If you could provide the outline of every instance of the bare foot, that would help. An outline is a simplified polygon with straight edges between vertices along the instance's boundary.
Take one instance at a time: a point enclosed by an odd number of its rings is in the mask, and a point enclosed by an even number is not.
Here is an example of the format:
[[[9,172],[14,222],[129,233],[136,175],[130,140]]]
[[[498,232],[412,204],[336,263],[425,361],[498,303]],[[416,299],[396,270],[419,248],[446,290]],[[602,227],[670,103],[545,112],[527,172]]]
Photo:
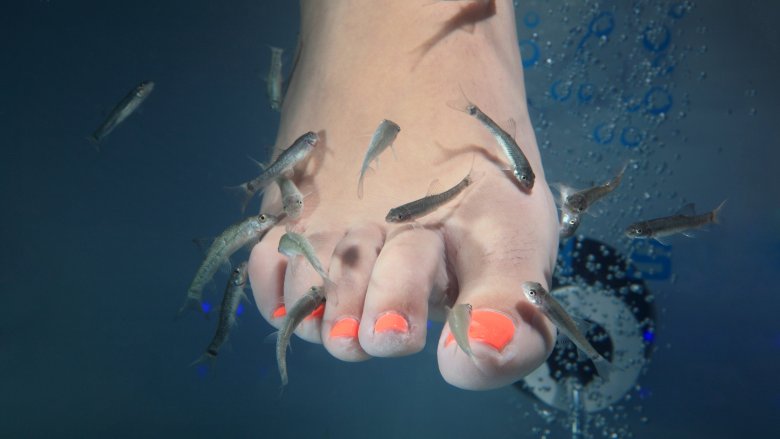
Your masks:
[[[448,327],[443,328],[438,347],[439,368],[446,382],[465,389],[490,389],[513,383],[539,366],[553,348],[555,329],[524,299],[521,284],[532,279],[548,287],[558,244],[557,216],[528,116],[512,1],[442,2],[426,6],[431,0],[393,2],[330,1],[302,1],[302,53],[284,102],[277,148],[284,148],[304,131],[323,131],[323,140],[309,161],[294,176],[307,196],[305,211],[295,228],[310,239],[334,284],[327,287],[324,315],[305,320],[295,333],[307,341],[321,343],[335,357],[347,361],[414,354],[424,347],[428,317],[444,319],[443,305],[468,302],[473,308],[469,337],[476,361],[472,361],[451,339]],[[285,226],[277,226],[251,251],[250,278],[261,314],[276,328],[282,323],[283,304],[289,305],[323,280],[302,257],[289,261],[276,250]],[[474,118],[453,108],[462,99],[461,88],[467,97],[501,125],[516,128],[515,136],[537,176],[533,189],[526,193],[506,170],[507,162],[492,135]],[[471,170],[475,182],[446,206],[419,220],[415,227],[385,223],[388,209],[424,196],[435,178],[441,190],[454,186]],[[371,135],[382,119],[394,120],[402,128],[394,144],[397,160],[389,151],[380,157],[380,168],[366,176],[363,200],[357,199],[358,172]],[[277,187],[268,189],[262,210],[274,213],[282,209]]]

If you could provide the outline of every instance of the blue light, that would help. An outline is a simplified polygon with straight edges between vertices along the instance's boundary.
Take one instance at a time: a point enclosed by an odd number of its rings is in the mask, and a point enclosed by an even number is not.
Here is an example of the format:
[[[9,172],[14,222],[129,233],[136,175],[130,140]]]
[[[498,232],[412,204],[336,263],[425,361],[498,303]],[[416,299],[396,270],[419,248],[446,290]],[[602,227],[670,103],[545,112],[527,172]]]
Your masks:
[[[532,67],[537,64],[540,57],[540,50],[537,44],[530,40],[527,39],[519,41],[519,45],[521,50],[521,54],[522,62],[523,67],[527,69]]]
[[[196,370],[198,377],[202,379],[207,377],[209,370],[209,368],[207,364],[203,363],[197,365]]]
[[[539,25],[540,21],[540,16],[534,11],[530,11],[525,15],[524,19],[524,23],[527,27],[532,29]]]
[[[654,334],[653,330],[649,329],[648,329],[643,332],[643,337],[644,341],[648,343],[652,343],[654,340],[655,335]]]
[[[242,303],[239,303],[237,308],[236,311],[236,315],[238,316],[242,315],[244,311],[244,307]]]
[[[641,400],[647,399],[652,396],[652,392],[647,388],[645,387],[641,387],[638,391],[638,395]]]
[[[211,311],[212,307],[212,305],[211,303],[207,301],[203,301],[201,304],[202,311],[206,314],[207,314]]]
[[[432,322],[431,320],[427,320],[427,329],[431,329],[432,327]]]

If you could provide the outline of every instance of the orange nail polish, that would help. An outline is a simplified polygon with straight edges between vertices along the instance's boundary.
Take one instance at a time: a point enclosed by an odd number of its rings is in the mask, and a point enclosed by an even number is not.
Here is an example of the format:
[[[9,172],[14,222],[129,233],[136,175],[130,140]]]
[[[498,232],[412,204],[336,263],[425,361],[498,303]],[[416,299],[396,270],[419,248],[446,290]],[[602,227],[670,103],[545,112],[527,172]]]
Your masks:
[[[455,341],[454,338],[453,334],[450,332],[445,339],[444,346],[447,347],[453,342]]]
[[[335,322],[331,329],[330,334],[331,338],[343,337],[352,338],[357,338],[358,334],[359,324],[357,320],[353,318],[349,317],[345,317]]]
[[[284,305],[280,305],[274,312],[273,311],[272,318],[280,318],[286,316],[286,309]]]
[[[325,305],[321,304],[308,316],[304,319],[307,320],[314,318],[321,317],[324,315],[324,311]]]
[[[515,326],[510,318],[498,312],[486,310],[474,310],[472,313],[472,318],[468,333],[470,339],[481,342],[499,351],[505,347],[514,336]]]
[[[374,329],[375,333],[379,333],[383,332],[392,331],[403,333],[409,332],[409,324],[405,318],[399,314],[394,312],[387,312],[379,317],[376,322]]]

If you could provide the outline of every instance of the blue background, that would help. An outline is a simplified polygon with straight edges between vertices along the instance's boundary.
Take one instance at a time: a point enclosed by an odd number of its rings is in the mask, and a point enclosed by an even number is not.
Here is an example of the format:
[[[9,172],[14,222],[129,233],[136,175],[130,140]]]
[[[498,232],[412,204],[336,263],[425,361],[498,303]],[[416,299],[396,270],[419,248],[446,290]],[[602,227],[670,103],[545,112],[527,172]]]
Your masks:
[[[566,437],[560,424],[545,424],[532,400],[512,387],[488,392],[466,392],[447,385],[438,374],[434,342],[416,356],[354,364],[335,361],[321,347],[294,340],[289,362],[291,383],[281,398],[272,345],[261,342],[273,329],[249,306],[219,359],[216,376],[204,379],[188,364],[202,352],[214,329],[199,319],[173,319],[200,258],[190,239],[214,235],[239,218],[235,201],[225,196],[221,186],[239,183],[255,170],[245,156],[266,157],[280,117],[268,107],[263,80],[270,58],[267,44],[286,48],[286,64],[291,63],[298,29],[297,3],[280,1],[167,1],[163,2],[35,1],[6,2],[0,21],[2,56],[0,109],[0,434],[4,437],[258,437],[539,437],[549,428],[553,437]],[[660,315],[657,350],[622,418],[606,422],[629,428],[636,437],[771,437],[780,433],[775,420],[780,414],[780,330],[777,273],[780,268],[779,108],[780,46],[777,2],[701,1],[681,9],[685,16],[671,18],[667,12],[679,2],[558,2],[538,0],[517,5],[518,33],[523,51],[531,112],[550,181],[582,186],[602,179],[627,158],[640,161],[624,194],[605,203],[602,222],[589,218],[581,231],[630,252],[629,242],[611,238],[619,224],[670,213],[690,200],[706,211],[727,198],[723,224],[693,240],[675,241],[672,255],[673,277],[651,283]],[[147,103],[107,138],[99,155],[85,139],[123,95],[145,78],[157,83]],[[642,43],[647,26],[667,25],[671,40],[657,61],[667,72],[642,63],[659,55]],[[630,100],[657,86],[667,92],[673,103],[660,119],[648,105]],[[605,10],[614,17],[614,27],[603,44],[587,24]],[[561,101],[550,91],[556,81],[574,86],[570,100]],[[641,141],[628,146],[619,142],[620,131],[634,126]],[[592,133],[602,123],[615,124],[611,143]]]

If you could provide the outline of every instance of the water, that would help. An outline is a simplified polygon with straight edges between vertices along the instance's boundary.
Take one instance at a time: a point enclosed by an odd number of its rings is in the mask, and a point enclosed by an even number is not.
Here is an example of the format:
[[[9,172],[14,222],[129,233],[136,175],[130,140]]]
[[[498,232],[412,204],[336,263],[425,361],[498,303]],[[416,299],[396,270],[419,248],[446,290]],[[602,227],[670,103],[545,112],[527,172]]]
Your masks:
[[[512,387],[488,392],[466,392],[443,382],[436,366],[434,334],[423,352],[410,357],[353,364],[336,361],[320,347],[295,340],[289,358],[291,385],[281,399],[272,346],[261,341],[273,329],[248,305],[218,364],[215,375],[204,378],[186,365],[199,356],[212,334],[212,326],[194,318],[173,321],[199,257],[191,238],[217,235],[236,206],[220,189],[255,170],[252,162],[225,158],[266,155],[256,145],[272,145],[280,116],[266,105],[264,76],[270,59],[267,44],[294,50],[299,12],[293,2],[149,2],[120,5],[95,1],[65,2],[53,0],[9,3],[0,21],[3,37],[0,186],[3,210],[0,282],[0,431],[4,437],[270,436],[281,437],[570,437],[572,417]],[[774,281],[780,261],[780,191],[776,183],[778,90],[777,6],[768,3],[611,1],[539,1],[517,2],[516,14],[531,113],[549,181],[582,187],[609,179],[629,158],[634,160],[619,191],[596,205],[599,215],[584,220],[579,232],[631,257],[646,284],[616,292],[628,297],[648,292],[658,325],[640,335],[653,346],[651,359],[625,397],[609,408],[590,415],[582,433],[596,437],[773,437],[780,406],[778,300]],[[670,214],[689,201],[706,211],[728,197],[724,224],[693,239],[677,239],[671,248],[617,238],[614,231],[637,219]],[[158,84],[147,102],[109,137],[111,144],[98,155],[84,139],[129,88],[147,78]]]

